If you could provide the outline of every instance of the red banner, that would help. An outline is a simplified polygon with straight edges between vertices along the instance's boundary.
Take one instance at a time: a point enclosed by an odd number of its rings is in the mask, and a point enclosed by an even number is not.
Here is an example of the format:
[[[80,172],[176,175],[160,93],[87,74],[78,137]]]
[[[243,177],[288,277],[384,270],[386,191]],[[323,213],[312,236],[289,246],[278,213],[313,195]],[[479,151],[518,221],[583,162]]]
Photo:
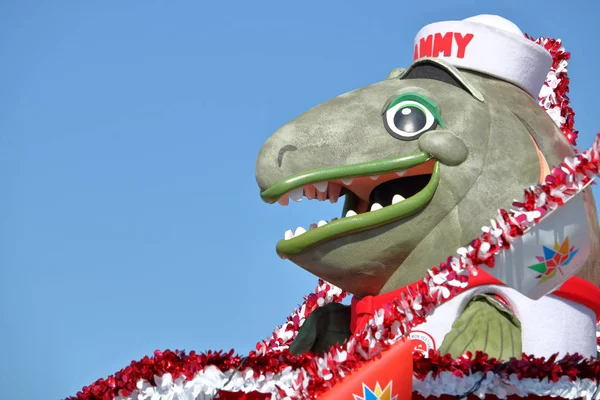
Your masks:
[[[414,346],[410,340],[404,340],[399,342],[386,351],[370,360],[359,370],[346,377],[320,398],[324,400],[402,400],[411,399],[412,395],[413,362],[412,351]]]

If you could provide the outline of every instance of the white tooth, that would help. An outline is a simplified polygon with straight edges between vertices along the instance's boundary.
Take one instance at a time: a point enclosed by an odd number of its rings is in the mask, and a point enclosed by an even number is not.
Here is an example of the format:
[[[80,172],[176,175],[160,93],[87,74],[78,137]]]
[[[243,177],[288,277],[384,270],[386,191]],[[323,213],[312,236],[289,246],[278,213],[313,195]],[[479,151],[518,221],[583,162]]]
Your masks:
[[[317,199],[320,201],[325,201],[327,198],[327,191],[323,192],[318,191],[316,192],[317,196]]]
[[[341,189],[341,186],[337,184],[331,183],[329,186],[329,199],[331,203],[335,203],[338,201]]]
[[[284,239],[287,240],[292,239],[294,236],[294,232],[293,234],[292,230],[287,230],[284,235]]]
[[[333,220],[332,218],[330,222],[334,222],[334,221],[338,220],[338,217],[334,217]]]
[[[397,194],[395,195],[394,195],[392,200],[392,204],[395,204],[404,200],[406,199],[402,196],[398,194]]]
[[[302,227],[297,227],[294,233],[294,237],[296,237],[306,232],[306,230]]]
[[[303,194],[303,188],[298,188],[291,190],[289,193],[290,198],[295,201],[298,202],[302,200]]]
[[[397,171],[396,174],[400,177],[404,176],[406,174],[406,170],[401,170],[403,171]]]
[[[327,224],[327,221],[322,220],[318,222],[317,227],[321,227]]]
[[[350,210],[346,213],[346,217],[356,216],[358,214],[355,211],[351,210]]]
[[[341,182],[348,186],[349,184],[350,186],[353,180],[353,178],[344,178],[346,179],[341,179]]]
[[[289,198],[288,194],[285,194],[278,199],[278,203],[283,206],[287,206],[289,203]]]
[[[377,180],[379,177],[379,175],[374,175],[369,177],[373,180]]]
[[[325,182],[321,182],[315,183],[313,184],[318,191],[321,192],[326,192],[328,186],[328,182],[326,180]]]
[[[316,197],[315,188],[313,185],[305,185],[304,188],[304,193],[308,200],[311,200],[315,198]]]
[[[318,227],[316,223],[312,223],[309,227],[309,231],[310,230],[314,229]]]
[[[378,210],[383,208],[383,206],[382,205],[378,203],[374,203],[371,207],[371,211],[373,211]]]

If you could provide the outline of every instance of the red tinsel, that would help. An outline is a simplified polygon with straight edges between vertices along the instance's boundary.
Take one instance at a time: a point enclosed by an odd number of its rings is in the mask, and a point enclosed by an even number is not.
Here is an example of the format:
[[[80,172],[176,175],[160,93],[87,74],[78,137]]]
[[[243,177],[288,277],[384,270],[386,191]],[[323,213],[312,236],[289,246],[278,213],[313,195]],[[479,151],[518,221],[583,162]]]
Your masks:
[[[427,358],[417,353],[413,354],[414,375],[419,379],[423,379],[432,371],[435,378],[442,372],[452,372],[457,378],[475,373],[493,371],[496,375],[508,378],[512,374],[517,374],[519,379],[528,378],[542,379],[546,378],[550,381],[557,382],[561,376],[567,376],[571,379],[595,379],[600,373],[600,361],[595,359],[585,359],[578,355],[569,355],[559,359],[555,355],[547,359],[524,354],[520,359],[512,358],[506,362],[501,362],[478,351],[474,355],[469,352],[454,360],[450,355],[442,355],[438,352],[431,351]],[[189,353],[167,350],[163,352],[157,350],[153,358],[145,357],[139,361],[134,361],[129,366],[106,379],[101,379],[86,387],[74,397],[69,397],[68,400],[111,400],[118,395],[127,396],[136,389],[136,382],[141,379],[154,383],[154,376],[161,376],[169,372],[174,378],[184,375],[189,378],[209,364],[224,370],[235,368],[239,362],[239,356],[233,356],[233,352],[209,352],[205,354]],[[247,361],[251,367],[274,371],[293,365],[300,366],[309,356],[294,357],[283,351],[277,358],[270,357],[266,360],[257,358]],[[265,394],[253,393],[247,399],[265,399]],[[223,393],[225,399],[240,399],[238,394]]]
[[[574,128],[574,119],[575,113],[570,106],[570,100],[568,96],[570,79],[567,75],[566,64],[570,57],[570,53],[565,51],[563,47],[561,39],[543,38],[534,39],[528,35],[524,35],[529,39],[543,46],[549,51],[553,59],[552,69],[555,73],[558,80],[558,85],[553,91],[554,98],[552,103],[560,109],[560,114],[565,120],[560,126],[563,133],[572,146],[576,146],[578,136],[578,132]],[[543,85],[548,86],[548,81]],[[548,110],[548,108],[542,104],[543,107]],[[540,101],[545,100],[540,97]]]

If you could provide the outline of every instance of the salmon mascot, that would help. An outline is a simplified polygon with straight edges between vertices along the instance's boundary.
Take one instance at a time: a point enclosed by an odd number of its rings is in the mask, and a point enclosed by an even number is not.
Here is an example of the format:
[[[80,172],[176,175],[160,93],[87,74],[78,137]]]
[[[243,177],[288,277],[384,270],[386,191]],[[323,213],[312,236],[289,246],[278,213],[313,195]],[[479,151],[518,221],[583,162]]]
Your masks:
[[[600,135],[590,150],[576,154],[567,98],[560,91],[567,83],[559,42],[533,41],[511,22],[498,16],[481,15],[463,20],[433,23],[419,30],[414,42],[414,61],[405,68],[394,69],[385,80],[332,98],[281,127],[264,144],[257,158],[256,177],[263,201],[287,206],[300,200],[343,202],[342,216],[310,222],[285,232],[276,246],[277,253],[320,278],[319,286],[274,334],[244,358],[230,353],[158,352],[86,388],[72,399],[92,400],[233,399],[322,399],[375,400],[436,399],[599,398],[596,323],[600,314],[600,229],[590,185],[600,171]],[[340,302],[347,293],[353,295],[349,306]]]
[[[356,327],[363,328],[376,310],[427,275],[427,270],[473,240],[497,209],[508,209],[524,188],[543,182],[551,167],[574,154],[572,147],[548,114],[538,105],[537,98],[553,62],[547,50],[527,39],[514,24],[498,16],[479,16],[460,21],[434,23],[422,29],[415,40],[415,60],[408,68],[393,70],[387,80],[338,96],[316,107],[279,129],[265,144],[258,158],[256,175],[264,200],[284,204],[305,199],[344,201],[344,214],[339,219],[289,231],[277,247],[278,253],[303,268],[355,295],[351,306],[329,305],[310,316],[291,347],[292,352],[323,351],[334,343],[343,342]],[[469,350],[480,350],[503,360],[524,353],[546,356],[571,353],[596,356],[596,316],[600,311],[598,299],[598,249],[596,245],[579,275],[566,281],[560,288],[542,299],[532,300],[482,271],[470,284],[470,289],[439,307],[431,317],[413,332],[422,352],[431,349],[458,356]],[[582,194],[594,243],[600,240],[597,216],[590,188]],[[575,300],[580,291],[589,292],[589,296]]]

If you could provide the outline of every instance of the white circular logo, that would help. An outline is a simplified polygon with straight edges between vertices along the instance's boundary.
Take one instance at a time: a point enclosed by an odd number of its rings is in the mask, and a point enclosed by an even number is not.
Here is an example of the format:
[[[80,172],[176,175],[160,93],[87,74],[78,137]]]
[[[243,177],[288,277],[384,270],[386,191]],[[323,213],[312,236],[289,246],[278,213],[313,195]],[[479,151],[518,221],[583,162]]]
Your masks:
[[[421,331],[411,331],[409,337],[411,340],[413,347],[413,353],[416,352],[420,353],[427,358],[429,350],[436,350],[435,342],[432,336],[425,332]]]

